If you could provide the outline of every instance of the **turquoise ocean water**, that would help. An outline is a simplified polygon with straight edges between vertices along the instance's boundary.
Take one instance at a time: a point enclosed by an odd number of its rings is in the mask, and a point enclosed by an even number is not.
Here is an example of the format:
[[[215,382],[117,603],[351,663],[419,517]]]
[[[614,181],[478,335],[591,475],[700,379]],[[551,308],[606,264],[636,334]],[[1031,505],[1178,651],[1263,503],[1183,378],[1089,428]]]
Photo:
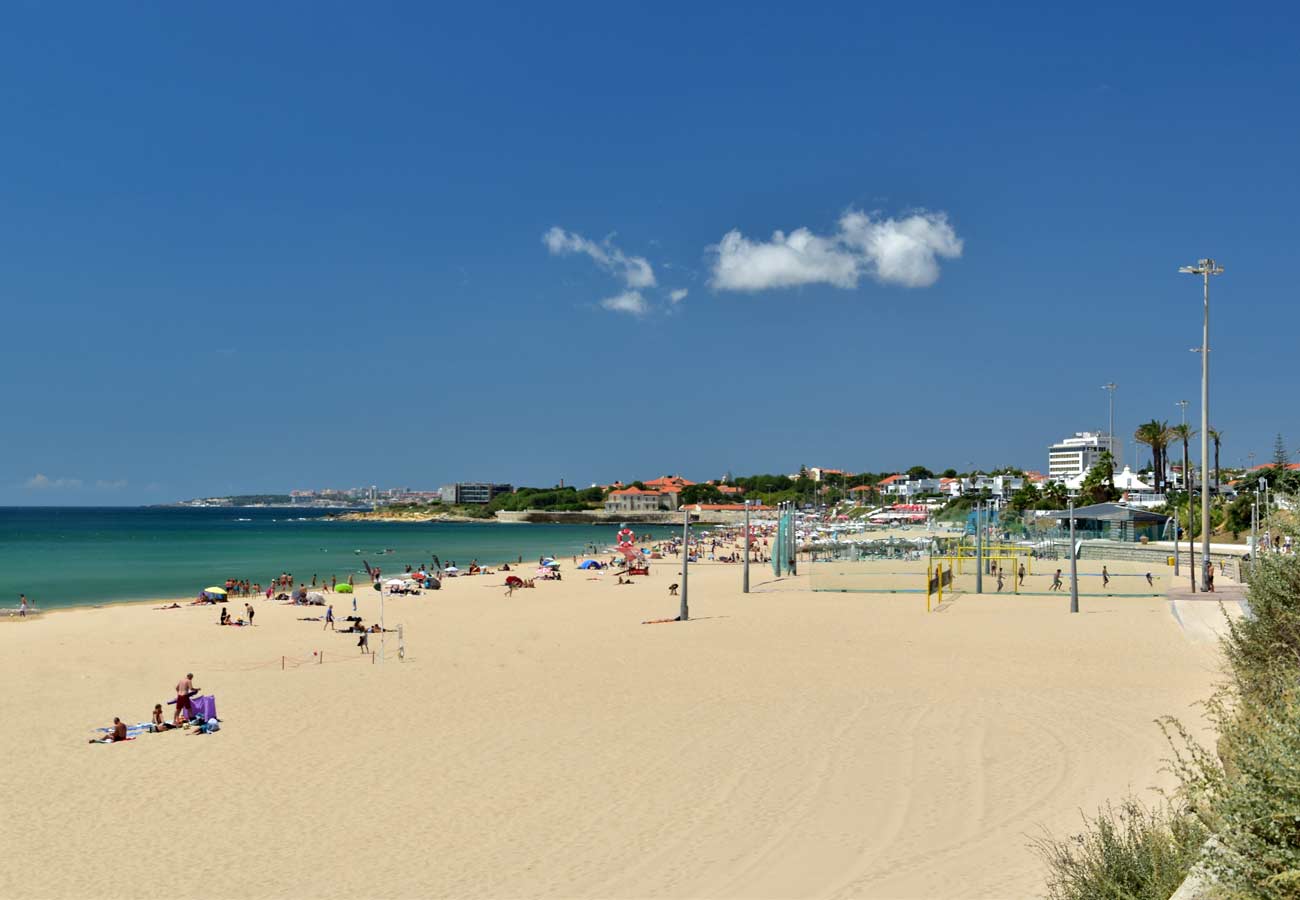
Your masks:
[[[50,608],[149,598],[194,597],[204,587],[239,577],[264,584],[284,570],[300,581],[335,576],[343,582],[350,573],[365,583],[364,560],[390,574],[402,573],[406,564],[427,564],[433,553],[445,564],[454,560],[463,567],[473,559],[492,564],[522,556],[527,562],[543,555],[572,556],[593,542],[605,548],[614,543],[614,527],[445,523],[411,524],[325,521],[325,511],[286,509],[62,508],[10,508],[0,508],[0,608],[15,605],[21,592],[39,607]]]

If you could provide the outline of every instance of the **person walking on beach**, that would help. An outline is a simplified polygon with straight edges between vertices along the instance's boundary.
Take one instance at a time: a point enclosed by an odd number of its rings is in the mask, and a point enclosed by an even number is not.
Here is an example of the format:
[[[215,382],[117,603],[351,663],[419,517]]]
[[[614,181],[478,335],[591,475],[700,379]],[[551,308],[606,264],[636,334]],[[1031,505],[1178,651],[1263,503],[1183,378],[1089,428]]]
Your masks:
[[[335,622],[332,604],[327,607],[324,628],[328,628],[335,631]]]
[[[1145,576],[1149,586],[1154,586],[1153,578],[1151,573],[1147,572]]]
[[[1051,591],[1058,591],[1062,589],[1062,570],[1058,568],[1055,573],[1053,582],[1050,588]]]
[[[1102,573],[1103,583],[1103,588],[1105,589],[1109,586],[1110,578],[1107,566],[1103,565]]]
[[[249,626],[252,626],[255,612],[251,604],[245,604],[248,621]]]
[[[997,570],[997,591],[1000,592],[1003,590],[1004,583],[1003,572],[1000,565]]]
[[[357,598],[355,592],[352,596],[352,611],[355,615],[357,611]]]
[[[1025,564],[1022,561],[1019,565],[1017,576],[1018,576],[1018,588],[1023,588],[1023,584],[1026,572]]]
[[[25,594],[20,594],[19,613],[20,617],[25,617],[27,614],[28,606],[28,602]]]

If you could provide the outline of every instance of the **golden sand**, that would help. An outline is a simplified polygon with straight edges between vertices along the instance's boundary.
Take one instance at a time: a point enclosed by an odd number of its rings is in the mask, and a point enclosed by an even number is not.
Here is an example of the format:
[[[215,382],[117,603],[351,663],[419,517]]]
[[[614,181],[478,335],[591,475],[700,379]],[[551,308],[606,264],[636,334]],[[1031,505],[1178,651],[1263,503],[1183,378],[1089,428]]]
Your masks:
[[[387,601],[386,621],[405,625],[406,659],[399,662],[390,634],[383,666],[358,653],[355,639],[297,619],[320,611],[257,600],[257,628],[220,628],[212,606],[159,612],[143,604],[53,613],[4,630],[0,897],[1027,897],[1042,891],[1042,870],[1026,843],[1045,827],[1062,834],[1077,825],[1080,809],[1169,781],[1159,770],[1166,746],[1152,719],[1166,713],[1200,724],[1192,704],[1208,694],[1218,664],[1213,645],[1187,640],[1163,599],[1089,598],[1079,616],[1067,614],[1068,598],[961,595],[940,613],[925,614],[925,596],[810,592],[805,577],[780,580],[756,565],[753,594],[741,595],[739,566],[700,564],[690,573],[691,623],[640,624],[678,612],[667,591],[680,567],[665,561],[630,588],[565,567],[565,579],[503,597],[500,575],[449,580],[442,591]],[[187,670],[217,701],[224,730],[210,737],[173,732],[112,746],[86,744],[94,726],[144,720]],[[363,588],[357,598],[367,622],[378,614],[377,596]],[[351,598],[339,595],[335,613],[350,613]]]

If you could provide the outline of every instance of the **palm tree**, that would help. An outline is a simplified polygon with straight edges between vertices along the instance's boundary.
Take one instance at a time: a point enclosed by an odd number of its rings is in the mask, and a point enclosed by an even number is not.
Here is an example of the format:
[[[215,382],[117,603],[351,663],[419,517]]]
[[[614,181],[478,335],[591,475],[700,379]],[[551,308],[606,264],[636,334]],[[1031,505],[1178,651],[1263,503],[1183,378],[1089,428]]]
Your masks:
[[[1134,435],[1138,442],[1148,445],[1152,451],[1153,471],[1156,491],[1160,492],[1163,482],[1164,464],[1164,451],[1169,439],[1168,424],[1154,419],[1139,426]]]
[[[1192,496],[1189,465],[1189,442],[1198,432],[1189,425],[1182,423],[1169,429],[1172,439],[1181,441],[1183,449],[1182,484],[1183,490],[1187,493],[1188,503],[1188,534],[1192,534]]]
[[[1215,493],[1218,494],[1220,490],[1220,465],[1219,465],[1222,434],[1218,429],[1210,428],[1208,434],[1214,445],[1214,483]]]

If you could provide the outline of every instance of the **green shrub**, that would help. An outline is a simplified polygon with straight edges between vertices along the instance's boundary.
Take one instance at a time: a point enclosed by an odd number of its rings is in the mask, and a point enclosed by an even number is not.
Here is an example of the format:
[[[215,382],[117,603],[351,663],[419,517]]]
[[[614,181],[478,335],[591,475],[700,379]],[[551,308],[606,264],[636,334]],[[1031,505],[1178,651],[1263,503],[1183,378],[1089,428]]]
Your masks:
[[[1092,819],[1085,815],[1083,832],[1062,840],[1046,835],[1032,845],[1048,867],[1047,898],[1054,900],[1166,900],[1175,891],[1197,859],[1209,830],[1195,817],[1175,812],[1168,804],[1150,809],[1132,796],[1115,808],[1108,804]]]

